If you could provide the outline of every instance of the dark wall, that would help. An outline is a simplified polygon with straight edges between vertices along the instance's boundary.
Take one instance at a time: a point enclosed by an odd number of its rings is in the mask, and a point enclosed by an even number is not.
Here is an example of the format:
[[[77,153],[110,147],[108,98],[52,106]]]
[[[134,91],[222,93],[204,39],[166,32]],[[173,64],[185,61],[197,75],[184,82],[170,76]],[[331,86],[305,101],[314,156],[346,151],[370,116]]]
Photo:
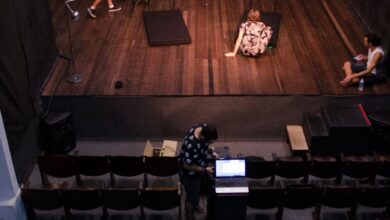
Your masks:
[[[301,124],[303,113],[318,112],[322,104],[329,103],[349,104],[354,103],[362,103],[368,114],[380,110],[390,110],[390,96],[304,96],[294,95],[292,96],[240,96],[186,97],[164,97],[88,96],[58,96],[53,99],[52,108],[53,112],[69,111],[73,113],[74,125],[77,137],[83,139],[122,139],[126,140],[167,139],[176,139],[181,140],[187,129],[196,123],[205,121],[214,124],[219,129],[219,140],[226,141],[277,141],[286,140],[286,124]],[[44,102],[48,101],[51,97],[43,97]]]
[[[29,151],[33,148],[37,148],[36,139],[36,135],[26,135],[26,133],[37,133],[31,130],[38,129],[33,125],[41,111],[40,106],[40,96],[39,91],[41,86],[49,72],[56,58],[57,53],[53,36],[50,7],[47,0],[0,0],[0,28],[1,32],[0,39],[0,107],[3,116],[11,153],[14,159],[16,152],[32,157],[29,153],[23,153],[23,151]],[[19,164],[14,164],[16,169],[19,170]],[[27,147],[21,143],[30,143]],[[30,139],[31,140],[23,140],[23,137]]]
[[[375,33],[380,36],[383,40],[383,45],[385,49],[389,50],[390,38],[390,26],[388,25],[390,22],[390,0],[346,0],[351,3],[352,7],[366,25],[371,32]]]

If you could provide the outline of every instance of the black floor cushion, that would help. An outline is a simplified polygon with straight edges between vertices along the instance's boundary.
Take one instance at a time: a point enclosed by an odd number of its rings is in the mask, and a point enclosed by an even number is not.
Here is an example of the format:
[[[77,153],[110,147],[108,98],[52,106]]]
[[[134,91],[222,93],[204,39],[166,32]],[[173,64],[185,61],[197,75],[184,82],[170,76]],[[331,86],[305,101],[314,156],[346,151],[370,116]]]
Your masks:
[[[179,10],[170,10],[166,11],[149,11],[143,13],[144,19],[145,28],[148,38],[150,46],[156,46],[178,44],[187,44],[191,43],[191,38],[188,31],[183,19],[182,14]]]

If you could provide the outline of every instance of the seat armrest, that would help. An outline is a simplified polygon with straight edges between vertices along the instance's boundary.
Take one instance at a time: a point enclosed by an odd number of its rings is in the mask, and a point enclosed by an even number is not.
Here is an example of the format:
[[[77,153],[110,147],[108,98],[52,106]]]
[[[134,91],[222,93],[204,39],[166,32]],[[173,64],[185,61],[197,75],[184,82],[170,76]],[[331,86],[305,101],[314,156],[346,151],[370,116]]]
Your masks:
[[[312,159],[312,157],[310,153],[308,152],[305,154],[306,158],[307,161],[311,161]]]
[[[344,153],[340,153],[339,156],[340,156],[340,160],[341,162],[345,162],[346,159]]]
[[[179,182],[181,181],[177,182],[178,194],[179,195],[181,195],[181,182]]]
[[[67,188],[69,184],[69,183],[65,181],[65,182],[62,183],[60,187],[62,189],[67,189]]]
[[[273,161],[277,161],[278,159],[278,158],[276,153],[272,153],[272,155]]]

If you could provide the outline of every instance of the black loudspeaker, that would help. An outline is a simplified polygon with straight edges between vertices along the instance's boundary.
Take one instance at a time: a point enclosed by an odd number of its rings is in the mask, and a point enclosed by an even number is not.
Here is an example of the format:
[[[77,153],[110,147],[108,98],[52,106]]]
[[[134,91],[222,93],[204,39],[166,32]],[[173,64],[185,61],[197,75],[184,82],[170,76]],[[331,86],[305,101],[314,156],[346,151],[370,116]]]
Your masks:
[[[72,115],[70,112],[59,112],[55,113],[51,113],[45,118],[41,120],[41,139],[44,150],[50,153],[66,153],[74,149],[76,145],[76,137],[73,124]]]
[[[372,149],[381,154],[389,154],[390,152],[390,111],[377,111],[379,112],[374,112],[368,116],[372,124],[372,128],[373,128],[371,136],[371,149]]]
[[[369,121],[363,108],[361,104],[335,104],[329,103],[321,106],[321,115],[326,126],[331,140],[332,146],[335,146],[338,151],[347,155],[363,155],[367,153],[370,145],[370,138],[371,126]]]

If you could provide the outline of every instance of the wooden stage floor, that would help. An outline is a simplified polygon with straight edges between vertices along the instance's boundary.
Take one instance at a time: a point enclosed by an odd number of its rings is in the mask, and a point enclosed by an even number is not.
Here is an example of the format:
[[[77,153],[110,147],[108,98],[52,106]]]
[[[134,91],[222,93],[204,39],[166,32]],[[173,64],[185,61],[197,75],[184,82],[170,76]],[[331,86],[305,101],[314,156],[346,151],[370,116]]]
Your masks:
[[[79,84],[69,84],[65,81],[68,75],[66,67],[68,63],[63,59],[59,59],[42,90],[42,95],[79,96],[112,95],[135,96],[249,95],[290,95],[294,94],[315,95],[390,94],[390,82],[365,88],[361,93],[356,87],[344,88],[338,84],[342,77],[341,65],[350,55],[327,15],[320,0],[278,0],[276,10],[282,14],[282,18],[277,48],[269,49],[260,59],[248,58],[238,55],[233,58],[224,57],[224,53],[232,50],[240,17],[244,9],[248,7],[248,2],[244,0],[209,0],[207,8],[204,0],[151,0],[150,7],[143,4],[134,6],[130,0],[121,0],[122,10],[116,13],[108,13],[105,0],[98,9],[98,19],[92,19],[88,17],[86,10],[91,1],[76,0],[70,4],[82,14],[78,21],[70,21],[72,41],[75,54],[76,72],[83,76],[83,81]],[[192,44],[157,47],[149,47],[144,27],[142,12],[148,10],[171,10],[172,8],[181,10],[192,39]],[[363,28],[353,14],[345,0],[327,0],[327,1],[353,45],[359,52],[365,52],[361,40],[363,36]],[[50,0],[57,46],[61,54],[69,54],[69,47],[63,1]],[[264,11],[274,11],[273,0],[253,0],[253,6]],[[116,81],[122,81],[124,86],[120,89],[113,88]]]

